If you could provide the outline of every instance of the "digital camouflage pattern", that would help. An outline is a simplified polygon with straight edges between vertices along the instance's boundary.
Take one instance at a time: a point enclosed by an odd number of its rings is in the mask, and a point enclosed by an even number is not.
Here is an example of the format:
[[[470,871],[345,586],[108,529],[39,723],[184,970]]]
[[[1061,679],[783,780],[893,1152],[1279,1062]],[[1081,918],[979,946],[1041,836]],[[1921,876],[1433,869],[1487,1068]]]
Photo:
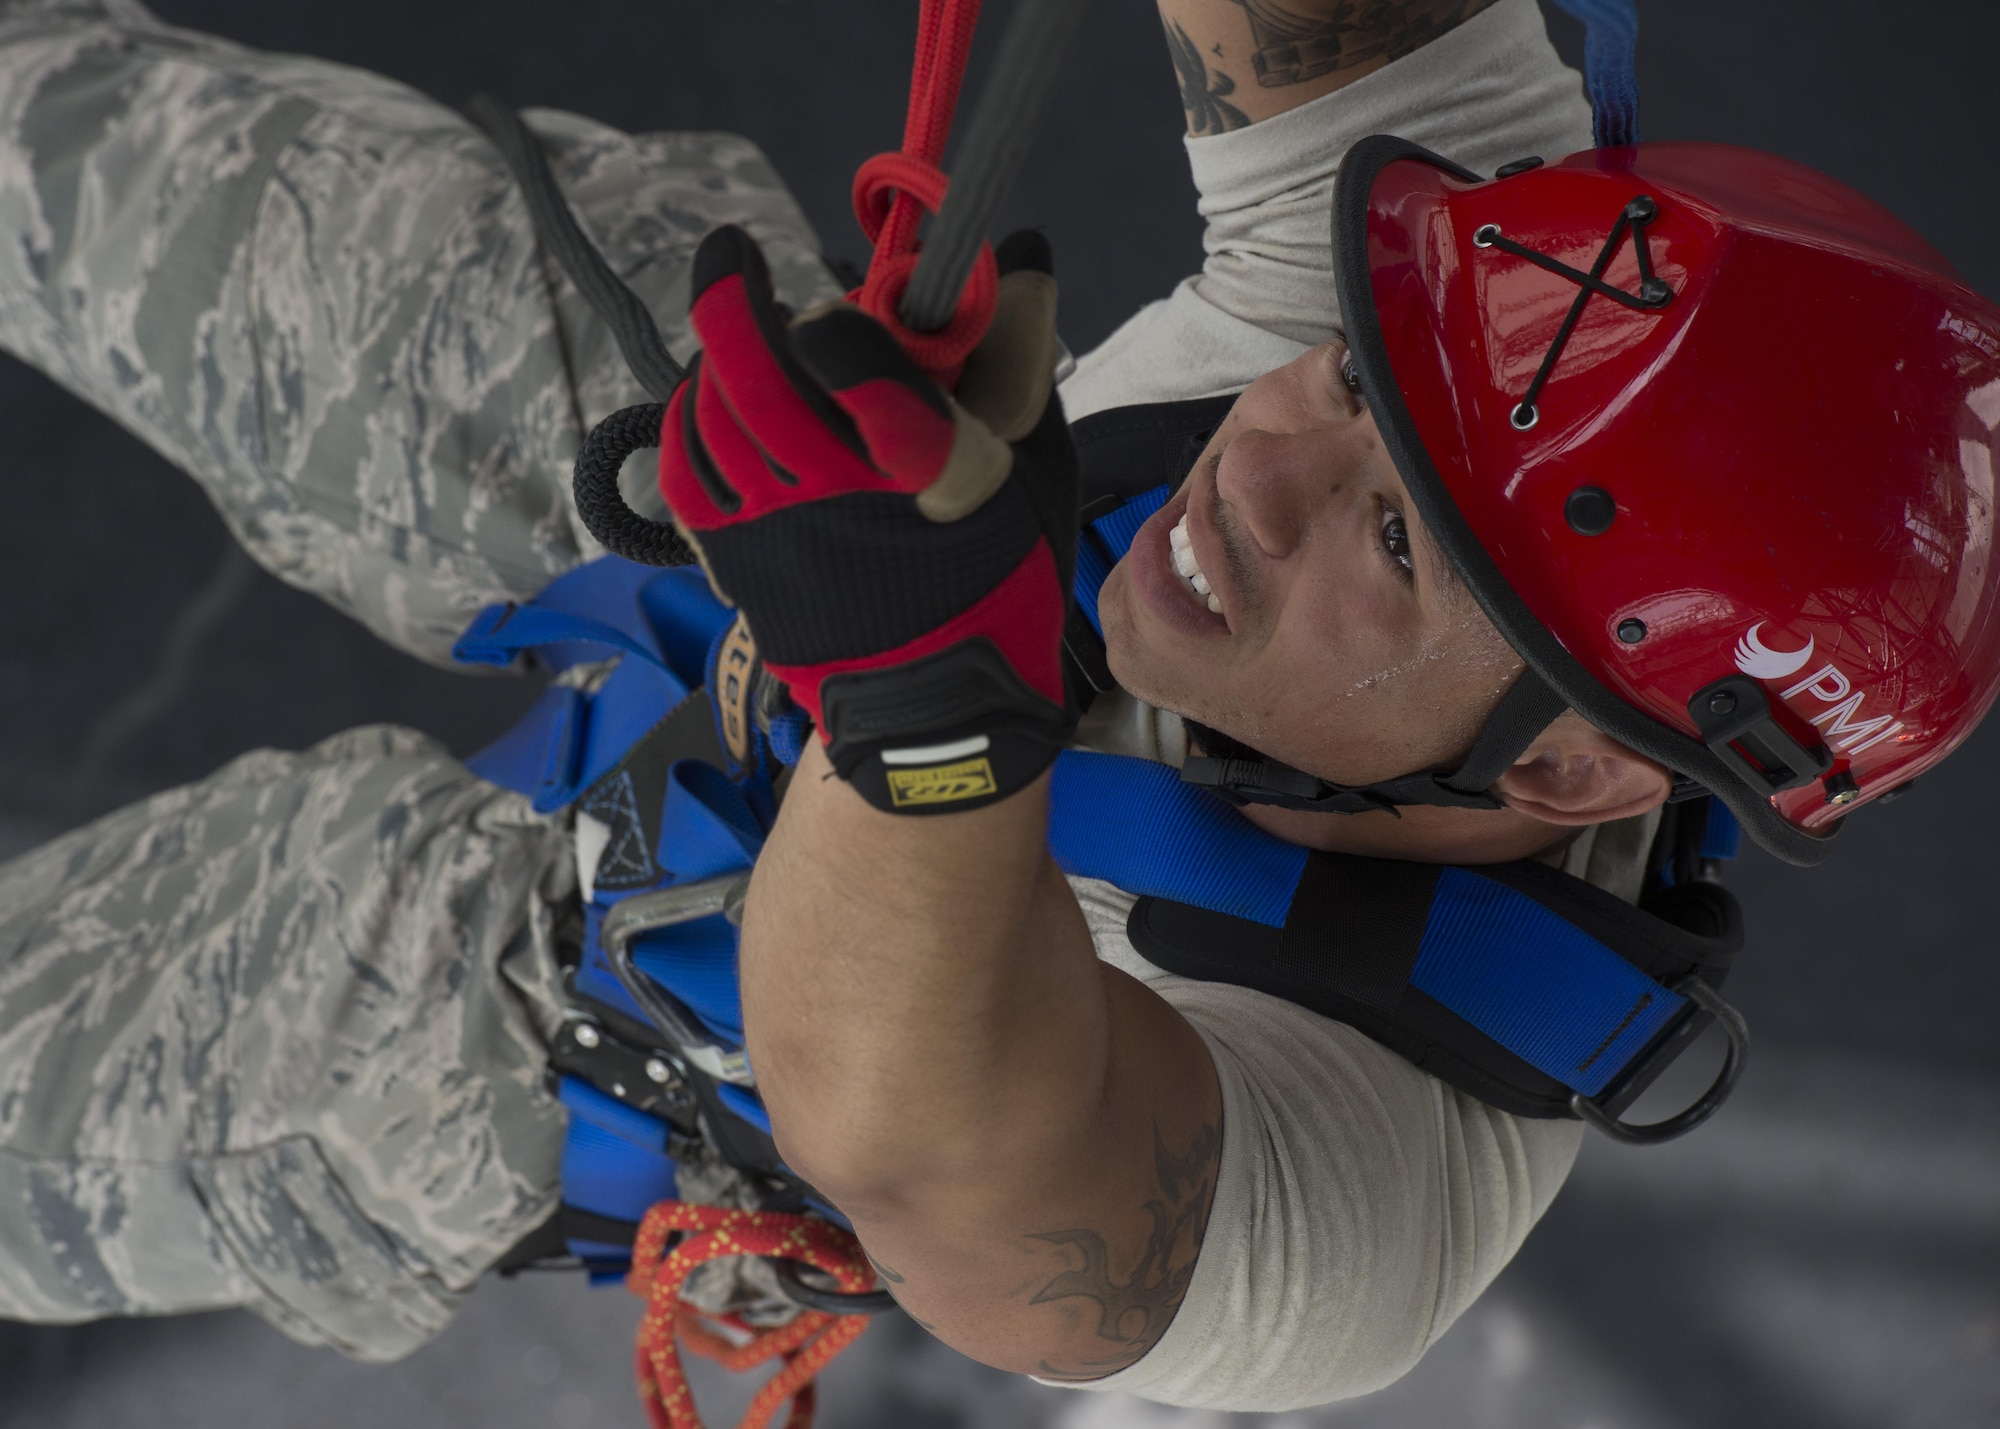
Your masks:
[[[529,594],[595,550],[566,496],[572,462],[588,424],[647,396],[627,374],[605,327],[537,248],[524,204],[496,151],[457,113],[383,78],[315,60],[262,54],[163,26],[130,0],[0,0],[0,344],[98,406],[200,480],[241,542],[268,570],[348,611],[396,646],[444,663],[453,639],[485,602]],[[767,249],[781,296],[798,307],[838,294],[807,223],[754,144],[723,134],[626,135],[572,115],[530,110],[565,192],[617,271],[655,307],[670,347],[687,356],[686,272],[701,236],[721,222],[742,222]]]
[[[553,1205],[565,1118],[542,1085],[543,1043],[529,1009],[544,1005],[558,911],[575,883],[565,834],[407,730],[357,729],[302,754],[251,753],[199,785],[162,794],[74,832],[0,869],[0,1314],[44,1321],[249,1304],[301,1339],[388,1358],[435,1334],[486,1266],[546,1217]]]
[[[442,1327],[476,1278],[553,1208],[564,1115],[542,1087],[556,939],[576,906],[568,830],[473,777],[424,736],[388,728],[352,731],[302,754],[252,753],[200,784],[132,806],[0,868],[0,1315],[48,1321],[247,1305],[299,1339],[382,1360],[410,1352]],[[196,477],[249,553],[283,580],[322,596],[407,652],[442,663],[457,632],[487,602],[528,595],[595,550],[566,496],[569,468],[588,424],[643,397],[608,333],[535,243],[526,209],[496,152],[456,113],[404,87],[336,64],[268,55],[165,26],[132,0],[0,0],[0,345],[92,402]],[[529,111],[565,191],[614,266],[655,308],[670,347],[687,356],[686,271],[701,235],[725,220],[746,225],[771,257],[781,296],[799,308],[837,294],[804,218],[754,145],[726,134],[626,135],[569,114]]]

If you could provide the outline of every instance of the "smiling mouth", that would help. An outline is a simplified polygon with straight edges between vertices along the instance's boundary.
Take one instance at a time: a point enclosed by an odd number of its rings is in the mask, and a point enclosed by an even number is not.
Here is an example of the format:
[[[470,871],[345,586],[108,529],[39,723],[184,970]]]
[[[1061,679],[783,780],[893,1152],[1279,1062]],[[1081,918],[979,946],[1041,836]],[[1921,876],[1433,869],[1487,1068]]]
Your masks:
[[[1198,597],[1204,599],[1209,610],[1218,615],[1222,614],[1222,604],[1199,567],[1188,532],[1188,515],[1184,513],[1170,532],[1171,559],[1176,571]]]

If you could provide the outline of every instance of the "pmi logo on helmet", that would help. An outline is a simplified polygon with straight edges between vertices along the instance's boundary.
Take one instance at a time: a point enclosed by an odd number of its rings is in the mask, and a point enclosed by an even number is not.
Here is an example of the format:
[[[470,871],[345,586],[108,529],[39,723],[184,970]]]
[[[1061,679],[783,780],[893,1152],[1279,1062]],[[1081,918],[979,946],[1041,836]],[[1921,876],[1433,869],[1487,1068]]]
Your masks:
[[[1779,692],[1779,699],[1789,701],[1808,694],[1830,708],[1810,717],[1809,723],[1822,730],[1827,742],[1842,753],[1852,757],[1892,737],[1906,726],[1892,713],[1863,719],[1861,713],[1866,693],[1853,691],[1851,679],[1829,662]],[[1738,640],[1734,651],[1737,668],[1754,678],[1769,680],[1785,679],[1806,667],[1816,643],[1810,636],[1805,647],[1795,651],[1772,650],[1759,639],[1764,622],[1757,622]]]
[[[1789,652],[1773,650],[1763,644],[1759,634],[1765,622],[1757,622],[1739,639],[1735,649],[1735,661],[1740,671],[1757,679],[1779,679],[1793,674],[1802,668],[1811,657],[1815,640],[1809,636],[1806,646],[1799,650]]]

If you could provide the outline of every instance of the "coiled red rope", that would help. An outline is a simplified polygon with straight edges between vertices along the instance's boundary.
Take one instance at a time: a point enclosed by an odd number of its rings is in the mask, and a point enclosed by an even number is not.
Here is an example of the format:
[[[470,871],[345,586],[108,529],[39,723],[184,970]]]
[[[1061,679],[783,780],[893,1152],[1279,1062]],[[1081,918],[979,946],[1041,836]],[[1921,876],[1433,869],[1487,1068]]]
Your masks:
[[[680,1356],[682,1346],[737,1373],[778,1358],[782,1367],[754,1396],[739,1429],[764,1429],[780,1406],[791,1403],[783,1429],[808,1429],[814,1417],[814,1378],[861,1334],[869,1317],[805,1310],[784,1326],[759,1331],[731,1315],[714,1323],[679,1297],[687,1275],[701,1263],[737,1255],[771,1256],[800,1262],[830,1274],[846,1293],[871,1291],[877,1276],[857,1241],[849,1232],[813,1216],[702,1206],[668,1200],[649,1209],[637,1236],[626,1286],[648,1303],[637,1337],[636,1368],[640,1397],[652,1429],[704,1429]],[[722,1332],[726,1329],[749,1337],[741,1342]],[[683,1237],[669,1251],[668,1243],[678,1232]]]
[[[990,243],[983,246],[950,322],[937,332],[919,332],[904,325],[897,309],[917,263],[919,229],[925,214],[940,210],[950,182],[941,167],[980,10],[980,0],[923,0],[902,150],[875,156],[860,165],[852,193],[856,217],[875,249],[864,283],[848,296],[891,330],[911,356],[944,387],[954,386],[964,362],[990,325],[998,295],[998,275]]]

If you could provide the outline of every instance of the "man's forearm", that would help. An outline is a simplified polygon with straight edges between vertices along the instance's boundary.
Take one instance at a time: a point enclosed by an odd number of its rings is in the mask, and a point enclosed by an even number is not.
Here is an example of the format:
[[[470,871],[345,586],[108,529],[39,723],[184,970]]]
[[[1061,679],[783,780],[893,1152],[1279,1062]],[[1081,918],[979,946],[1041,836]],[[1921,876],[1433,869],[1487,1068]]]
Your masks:
[[[1422,47],[1491,4],[1494,0],[1158,0],[1192,135],[1222,133],[1271,117],[1341,87]]]
[[[800,765],[777,828],[759,863],[744,921],[742,976],[752,1055],[789,1161],[828,1190],[863,1199],[909,1185],[913,1176],[946,1175],[959,1158],[983,1159],[1040,1082],[1079,1086],[1101,1078],[1105,999],[1082,917],[1045,854],[1046,778],[1016,797],[971,813],[912,819],[877,811],[836,778],[816,745]]]
[[[1046,852],[1047,781],[980,811],[922,819],[878,812],[836,778],[816,746],[803,761],[754,879],[741,944],[748,1047],[783,1155],[847,1214],[905,1306],[958,1349],[1007,1368],[1090,1379],[1136,1360],[1163,1332],[1185,1290],[1204,1230],[1220,1143],[1219,1093],[1200,1037],[1149,989],[1097,960],[1077,902]]]

